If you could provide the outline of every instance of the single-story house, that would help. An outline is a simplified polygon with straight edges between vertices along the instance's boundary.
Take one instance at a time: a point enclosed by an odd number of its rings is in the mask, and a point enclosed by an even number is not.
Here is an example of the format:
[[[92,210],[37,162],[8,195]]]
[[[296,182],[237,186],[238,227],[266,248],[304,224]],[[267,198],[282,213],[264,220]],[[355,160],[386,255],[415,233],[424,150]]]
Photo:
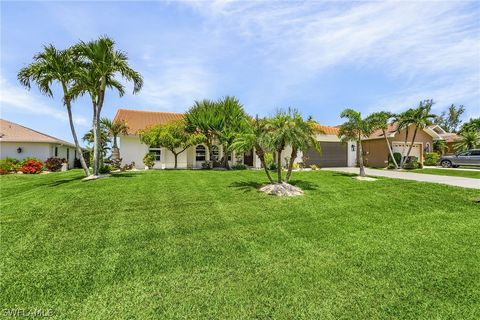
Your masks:
[[[0,159],[4,159],[8,157],[20,160],[31,157],[37,158],[42,161],[44,161],[51,157],[55,157],[67,160],[69,168],[73,168],[75,164],[76,154],[76,149],[74,144],[68,142],[20,125],[0,118]]]
[[[452,145],[456,138],[456,134],[447,132],[437,125],[430,125],[423,129],[417,131],[415,142],[409,155],[419,158],[419,162],[423,163],[425,153],[429,152],[433,152],[433,145],[436,140],[446,140],[449,151],[453,152],[453,147]],[[377,130],[363,140],[362,144],[364,156],[364,165],[374,167],[386,167],[388,164],[389,151],[382,130]],[[397,131],[398,125],[394,123],[388,126],[386,133],[387,137],[391,144],[394,153],[397,152],[403,154],[407,153],[415,128],[414,126],[410,126],[408,132],[408,141],[405,145],[405,140],[406,130]]]
[[[183,119],[184,115],[180,113],[168,112],[141,111],[137,110],[119,109],[115,116],[114,121],[124,121],[128,127],[128,134],[119,136],[120,157],[122,158],[122,165],[135,163],[135,168],[144,169],[143,158],[149,151],[155,154],[155,163],[154,168],[164,169],[174,167],[174,157],[172,153],[162,146],[149,146],[142,143],[139,136],[139,131],[153,126],[171,121]],[[356,162],[355,143],[342,143],[338,137],[338,128],[325,126],[318,126],[325,132],[316,136],[323,150],[320,156],[312,150],[306,151],[306,158],[300,153],[295,161],[300,162],[305,161],[307,165],[315,164],[321,167],[331,166],[354,166]],[[214,159],[209,159],[209,153],[207,148],[203,143],[189,148],[178,156],[178,168],[201,168],[204,161],[220,161],[223,156],[223,150],[221,145],[214,145],[212,152]],[[245,153],[241,154],[233,152],[229,158],[229,164],[243,164],[249,167],[260,168],[261,164],[253,149]],[[290,156],[291,149],[287,146],[282,155],[282,162],[285,163],[285,158]]]

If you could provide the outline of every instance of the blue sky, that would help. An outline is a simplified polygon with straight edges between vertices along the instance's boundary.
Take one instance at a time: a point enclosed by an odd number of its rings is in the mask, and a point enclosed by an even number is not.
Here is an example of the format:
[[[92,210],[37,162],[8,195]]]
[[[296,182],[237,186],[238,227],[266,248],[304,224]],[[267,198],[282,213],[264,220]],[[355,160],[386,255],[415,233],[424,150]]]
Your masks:
[[[467,109],[464,119],[480,116],[480,2],[264,2],[151,2],[1,2],[1,52],[0,89],[1,117],[58,137],[71,141],[67,119],[58,94],[52,99],[43,96],[34,88],[28,92],[15,80],[18,70],[32,61],[32,57],[45,44],[51,43],[62,49],[80,40],[90,40],[104,34],[115,39],[118,48],[128,53],[131,65],[144,76],[145,85],[140,93],[119,98],[113,93],[108,94],[103,116],[113,117],[118,108],[184,112],[195,100],[232,95],[238,97],[250,114],[267,115],[282,107],[296,107],[306,116],[311,115],[322,124],[333,125],[341,123],[339,113],[348,106],[366,113],[384,109],[397,112],[416,105],[420,100],[431,98],[436,101],[434,111],[439,113],[452,103],[465,105]],[[91,117],[91,107],[87,99],[81,99],[74,104],[74,114],[79,134],[88,131]]]

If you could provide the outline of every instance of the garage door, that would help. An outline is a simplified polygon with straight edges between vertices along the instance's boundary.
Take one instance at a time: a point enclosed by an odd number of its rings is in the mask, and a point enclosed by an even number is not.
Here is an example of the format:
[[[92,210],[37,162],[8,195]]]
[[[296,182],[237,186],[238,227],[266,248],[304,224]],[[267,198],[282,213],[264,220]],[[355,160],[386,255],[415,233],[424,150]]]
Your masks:
[[[407,154],[410,144],[407,144],[394,142],[393,144],[392,142],[392,148],[394,153],[397,152],[402,154],[405,155]],[[414,157],[420,158],[421,152],[421,144],[414,144],[411,150],[410,155],[411,156],[416,156]]]
[[[320,155],[312,149],[309,149],[306,153],[307,157],[306,164],[309,165],[314,164],[320,167],[342,167],[347,166],[347,144],[338,142],[320,142],[320,144],[322,151]]]

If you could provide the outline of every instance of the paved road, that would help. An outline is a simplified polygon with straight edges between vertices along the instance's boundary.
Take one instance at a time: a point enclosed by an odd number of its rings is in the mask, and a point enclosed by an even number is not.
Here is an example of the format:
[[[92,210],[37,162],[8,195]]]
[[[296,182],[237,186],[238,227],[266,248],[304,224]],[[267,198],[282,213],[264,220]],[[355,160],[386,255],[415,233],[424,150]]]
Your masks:
[[[480,189],[480,179],[460,177],[446,176],[427,174],[423,174],[403,171],[383,170],[366,168],[366,174],[370,176],[375,176],[392,178],[410,180],[420,181],[425,182],[437,183],[468,188]],[[349,173],[359,173],[359,168],[353,167],[340,167],[338,168],[322,168],[322,170],[326,170],[342,172]]]

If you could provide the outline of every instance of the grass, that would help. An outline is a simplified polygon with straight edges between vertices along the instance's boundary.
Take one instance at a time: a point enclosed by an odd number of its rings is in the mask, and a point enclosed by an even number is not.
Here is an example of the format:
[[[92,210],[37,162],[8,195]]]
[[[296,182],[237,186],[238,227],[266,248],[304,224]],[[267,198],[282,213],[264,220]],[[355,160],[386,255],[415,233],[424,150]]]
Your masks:
[[[261,194],[255,189],[266,181],[262,172],[248,171],[155,171],[118,174],[106,179],[82,182],[80,171],[36,176],[1,176],[1,276],[0,299],[2,308],[52,308],[59,319],[177,319],[194,318],[217,319],[476,319],[480,317],[480,205],[472,201],[480,195],[474,190],[404,180],[382,179],[372,182],[356,181],[346,174],[319,171],[294,173],[292,182],[307,191],[303,197],[281,198]]]
[[[444,169],[424,168],[426,169],[421,169],[411,170],[408,172],[413,172],[417,173],[428,174],[459,177],[474,178],[480,179],[480,170],[478,171],[457,170],[455,169]]]

